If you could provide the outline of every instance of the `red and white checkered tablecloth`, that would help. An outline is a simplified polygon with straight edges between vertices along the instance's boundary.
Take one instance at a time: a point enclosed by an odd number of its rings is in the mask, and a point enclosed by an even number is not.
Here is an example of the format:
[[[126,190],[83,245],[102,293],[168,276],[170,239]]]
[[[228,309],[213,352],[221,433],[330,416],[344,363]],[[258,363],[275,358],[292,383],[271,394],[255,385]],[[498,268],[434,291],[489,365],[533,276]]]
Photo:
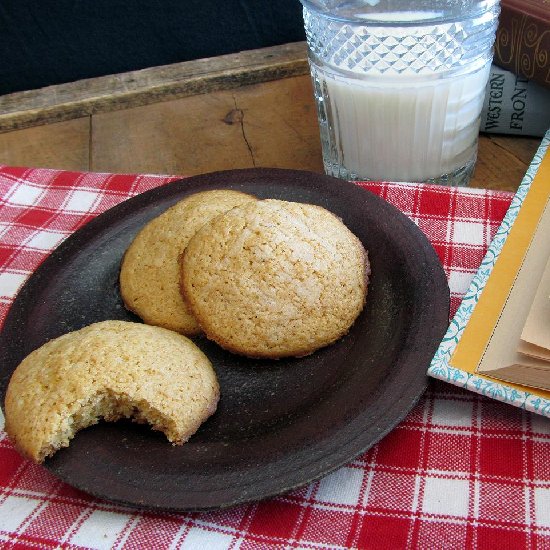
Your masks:
[[[0,547],[5,548],[59,548],[190,549],[369,548],[375,549],[424,548],[535,549],[550,548],[550,420],[432,379],[424,397],[403,422],[374,447],[330,475],[299,489],[272,499],[215,512],[178,514],[136,511],[90,497],[62,483],[44,469],[18,456],[4,432],[0,431]],[[131,196],[170,181],[173,177],[84,173],[0,166],[0,322],[4,317],[19,287],[55,246],[97,214]],[[416,185],[366,184],[367,188],[385,198],[411,217],[431,240],[449,277],[453,315],[510,202],[510,193]]]

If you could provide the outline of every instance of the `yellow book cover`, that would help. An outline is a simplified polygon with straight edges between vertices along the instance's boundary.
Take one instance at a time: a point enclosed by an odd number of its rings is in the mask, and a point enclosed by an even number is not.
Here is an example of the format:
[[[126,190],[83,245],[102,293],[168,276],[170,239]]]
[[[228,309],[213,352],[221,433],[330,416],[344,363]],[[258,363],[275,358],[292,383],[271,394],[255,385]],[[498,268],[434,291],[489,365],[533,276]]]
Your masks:
[[[488,396],[550,417],[550,351],[545,347],[550,336],[550,318],[545,319],[545,312],[550,311],[550,263],[550,169],[550,130],[543,140],[478,271],[475,276],[428,370],[428,375]],[[541,319],[547,324],[541,326]]]

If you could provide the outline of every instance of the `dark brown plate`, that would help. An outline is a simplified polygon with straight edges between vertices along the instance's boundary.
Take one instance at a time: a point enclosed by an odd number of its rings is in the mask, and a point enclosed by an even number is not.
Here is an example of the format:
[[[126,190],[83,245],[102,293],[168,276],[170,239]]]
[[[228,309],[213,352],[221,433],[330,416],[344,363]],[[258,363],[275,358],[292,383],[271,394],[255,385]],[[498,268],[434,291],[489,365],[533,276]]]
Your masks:
[[[30,278],[19,293],[7,317],[0,339],[0,389],[3,404],[10,375],[24,356],[48,340],[91,323],[108,319],[139,320],[124,309],[119,293],[118,278],[120,259],[136,233],[146,222],[188,194],[212,188],[232,188],[266,197],[319,204],[340,216],[369,251],[372,273],[366,307],[348,334],[338,342],[305,358],[274,361],[246,359],[230,354],[200,336],[194,340],[212,360],[221,384],[221,398],[218,410],[183,447],[172,447],[162,434],[129,422],[103,423],[79,432],[70,445],[45,462],[45,467],[67,483],[96,496],[134,506],[174,510],[204,509],[227,506],[274,495],[309,482],[349,461],[376,443],[405,417],[426,388],[426,370],[448,324],[449,294],[446,277],[431,245],[415,224],[390,204],[352,183],[308,172],[274,169],[250,169],[207,174],[178,181],[134,197],[100,215],[63,242]]]

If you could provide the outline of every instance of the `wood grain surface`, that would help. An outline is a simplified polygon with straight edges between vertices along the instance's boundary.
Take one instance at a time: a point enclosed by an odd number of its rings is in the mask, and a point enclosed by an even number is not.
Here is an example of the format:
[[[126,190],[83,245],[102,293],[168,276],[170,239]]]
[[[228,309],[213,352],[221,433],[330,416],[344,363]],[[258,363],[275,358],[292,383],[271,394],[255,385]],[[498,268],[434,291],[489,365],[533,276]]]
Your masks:
[[[0,97],[0,164],[79,170],[192,175],[217,170],[250,167],[277,167],[323,171],[317,119],[304,42],[286,45],[87,80],[9,95]],[[470,186],[513,191],[517,188],[540,142],[540,138],[480,135],[477,165]]]

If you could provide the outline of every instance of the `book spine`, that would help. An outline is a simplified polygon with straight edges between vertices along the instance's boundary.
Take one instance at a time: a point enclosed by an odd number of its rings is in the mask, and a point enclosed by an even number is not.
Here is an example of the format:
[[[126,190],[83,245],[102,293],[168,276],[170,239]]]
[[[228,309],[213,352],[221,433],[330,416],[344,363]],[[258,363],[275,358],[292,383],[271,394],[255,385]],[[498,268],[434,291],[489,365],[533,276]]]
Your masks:
[[[541,86],[533,81],[493,65],[489,76],[484,103],[482,108],[480,130],[482,132],[542,137],[550,127],[550,89]]]
[[[541,85],[550,88],[550,0],[501,0],[501,11],[496,36],[493,60],[495,64],[527,79],[535,81]]]

